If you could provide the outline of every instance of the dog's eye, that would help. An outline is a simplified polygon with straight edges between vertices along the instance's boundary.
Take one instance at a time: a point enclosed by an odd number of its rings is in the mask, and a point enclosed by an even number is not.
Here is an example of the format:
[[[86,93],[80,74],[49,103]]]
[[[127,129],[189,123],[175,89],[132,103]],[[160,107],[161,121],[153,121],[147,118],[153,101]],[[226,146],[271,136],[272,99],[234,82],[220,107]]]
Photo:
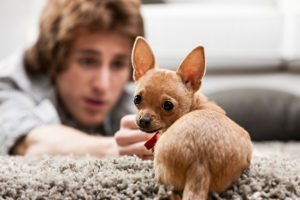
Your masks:
[[[172,110],[174,106],[172,102],[168,101],[165,101],[163,104],[163,109],[167,111],[168,111]]]
[[[135,105],[139,105],[142,101],[142,97],[140,95],[136,95],[134,98],[134,103]]]

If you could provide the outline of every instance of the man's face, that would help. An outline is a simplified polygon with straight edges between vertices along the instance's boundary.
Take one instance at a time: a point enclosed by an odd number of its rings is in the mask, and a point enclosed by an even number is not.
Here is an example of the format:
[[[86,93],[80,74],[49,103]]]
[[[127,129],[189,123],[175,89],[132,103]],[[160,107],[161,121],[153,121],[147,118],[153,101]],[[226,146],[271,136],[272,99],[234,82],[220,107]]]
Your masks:
[[[98,126],[104,119],[118,100],[124,87],[128,80],[130,72],[130,60],[131,44],[130,39],[114,33],[86,33],[78,36],[71,47],[69,56],[66,59],[66,70],[56,76],[56,87],[60,98],[65,108],[72,116],[76,120],[81,124],[90,127]]]

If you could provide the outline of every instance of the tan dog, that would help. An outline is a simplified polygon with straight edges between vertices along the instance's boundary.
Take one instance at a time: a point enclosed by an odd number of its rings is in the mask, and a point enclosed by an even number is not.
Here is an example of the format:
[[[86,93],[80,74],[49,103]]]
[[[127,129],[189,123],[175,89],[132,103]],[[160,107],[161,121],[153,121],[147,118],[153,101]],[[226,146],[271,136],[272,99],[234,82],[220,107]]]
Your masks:
[[[222,109],[212,102],[209,102],[205,96],[196,93],[200,87],[202,78],[205,72],[205,60],[203,47],[197,47],[187,56],[176,72],[156,68],[155,59],[153,54],[148,44],[142,37],[137,38],[133,49],[132,60],[134,70],[133,77],[137,85],[134,102],[138,109],[137,119],[137,123],[141,130],[151,133],[159,130],[159,138],[155,146],[154,161],[155,175],[158,181],[172,185],[179,190],[183,190],[183,199],[188,200],[207,199],[209,192],[222,192],[227,188],[240,176],[241,172],[249,167],[252,153],[252,144],[248,133],[242,128],[227,117]]]

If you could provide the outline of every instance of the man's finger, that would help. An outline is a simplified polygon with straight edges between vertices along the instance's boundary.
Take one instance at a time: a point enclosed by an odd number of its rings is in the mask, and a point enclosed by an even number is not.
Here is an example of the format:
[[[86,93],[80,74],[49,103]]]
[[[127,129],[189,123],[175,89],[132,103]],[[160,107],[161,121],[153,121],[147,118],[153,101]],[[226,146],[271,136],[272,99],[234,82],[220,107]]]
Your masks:
[[[121,120],[121,130],[122,128],[133,129],[138,129],[138,127],[136,123],[136,115],[128,115],[124,116]]]
[[[118,145],[123,146],[129,145],[132,144],[139,142],[144,142],[148,140],[152,135],[153,134],[148,134],[139,130],[121,129],[115,135],[115,139]]]
[[[140,143],[135,143],[124,147],[120,147],[119,150],[119,154],[122,155],[138,155],[143,157],[144,156],[149,156],[153,155],[152,151],[146,149],[143,142],[138,142]]]
[[[153,160],[154,158],[154,156],[152,155],[145,155],[140,158],[143,160]]]

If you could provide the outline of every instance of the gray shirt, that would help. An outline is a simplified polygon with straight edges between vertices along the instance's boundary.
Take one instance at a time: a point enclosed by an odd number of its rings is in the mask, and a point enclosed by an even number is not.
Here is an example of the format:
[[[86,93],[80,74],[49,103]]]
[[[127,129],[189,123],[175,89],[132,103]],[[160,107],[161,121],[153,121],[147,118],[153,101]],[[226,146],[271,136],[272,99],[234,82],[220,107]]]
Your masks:
[[[49,124],[62,124],[70,126],[91,134],[113,135],[119,128],[120,124],[120,119],[127,114],[134,113],[135,109],[131,100],[132,99],[130,89],[128,89],[133,87],[126,87],[121,98],[104,122],[94,129],[90,129],[81,126],[71,119],[71,117],[66,114],[57,101],[55,90],[48,77],[44,75],[29,77],[25,70],[23,62],[23,53],[20,52],[5,60],[0,63],[0,154],[8,154],[18,138],[27,134],[32,129],[39,126]]]

